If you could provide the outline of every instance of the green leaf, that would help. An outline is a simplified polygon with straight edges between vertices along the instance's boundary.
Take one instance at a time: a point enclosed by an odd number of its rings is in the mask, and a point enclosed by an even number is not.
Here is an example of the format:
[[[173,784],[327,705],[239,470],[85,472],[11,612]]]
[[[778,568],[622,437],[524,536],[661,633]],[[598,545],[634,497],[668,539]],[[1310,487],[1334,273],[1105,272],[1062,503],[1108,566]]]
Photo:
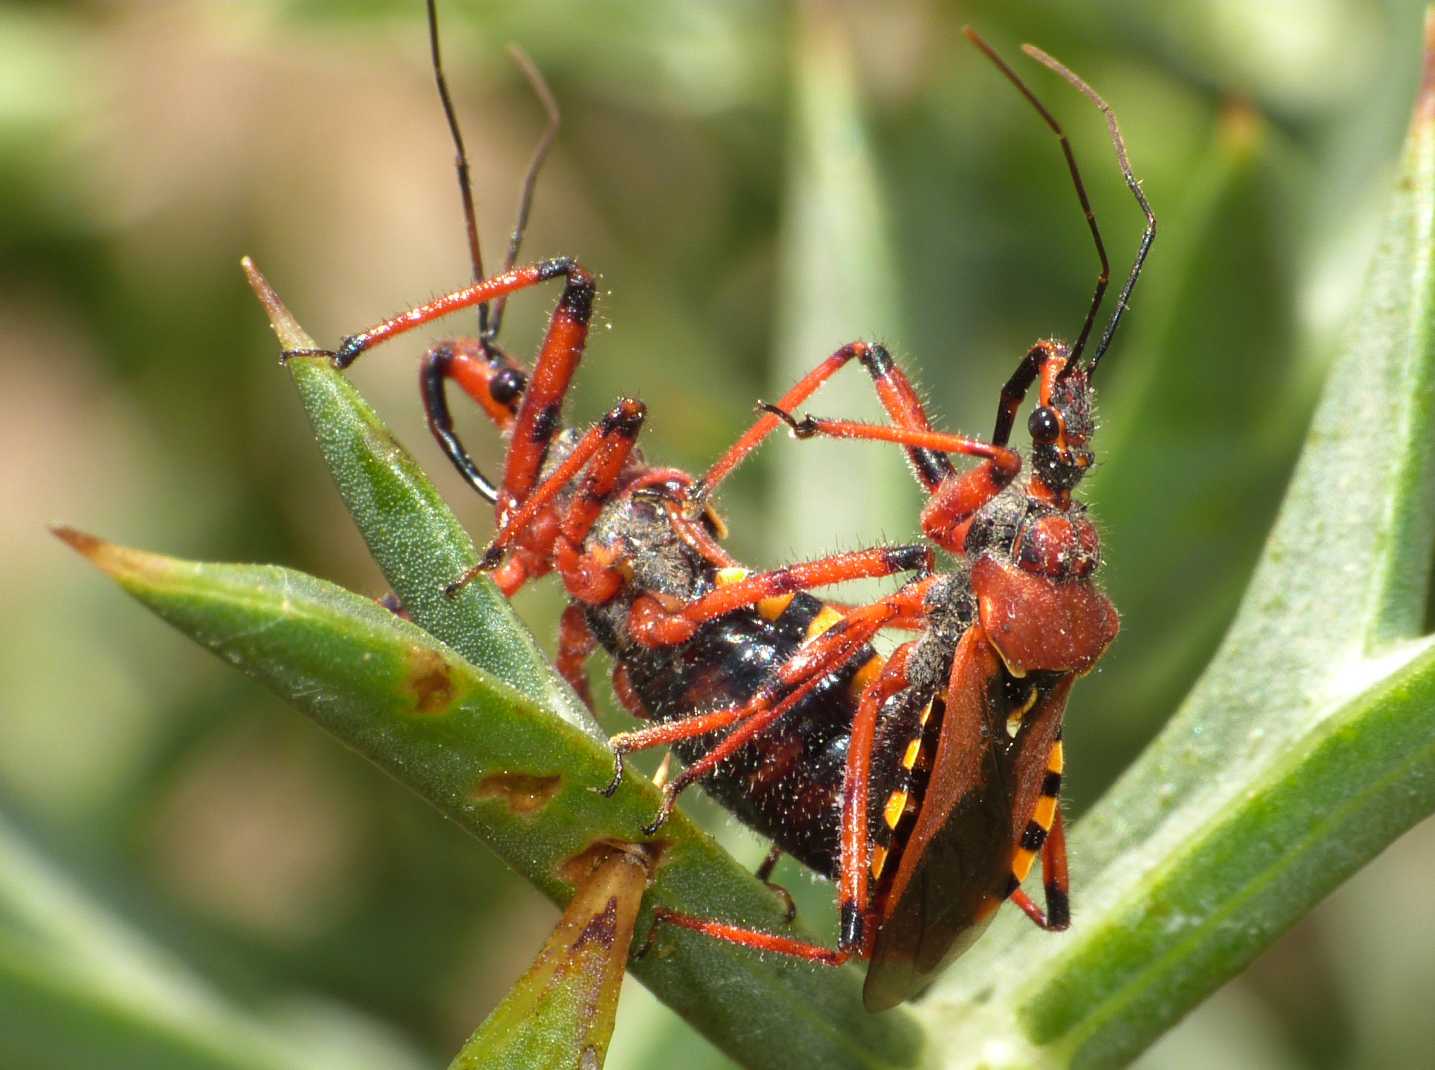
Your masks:
[[[875,324],[902,322],[898,264],[884,207],[881,166],[872,149],[856,80],[859,69],[847,27],[812,10],[800,8],[793,48],[794,126],[790,150],[792,161],[784,197],[776,340],[771,389],[782,392],[839,347],[858,339],[848,332]],[[834,531],[844,546],[886,541],[888,518],[915,515],[915,490],[908,481],[891,478],[897,458],[887,450],[858,450],[845,443],[810,442],[799,449],[770,449],[777,476],[765,524],[768,544],[788,552],[796,544],[808,553],[830,551]],[[814,412],[847,416],[878,412],[870,379],[854,363],[825,385],[810,403]],[[792,508],[796,502],[822,502],[821,508]]]
[[[1025,931],[1008,919],[945,982],[926,1013],[973,1043],[955,1045],[945,1065],[974,1065],[992,1050],[983,1042],[1000,1037],[1008,1054],[997,1065],[1060,1064],[1101,1067],[1128,1059],[1250,960],[1334,887],[1435,807],[1435,644],[1421,635],[1435,538],[1435,293],[1435,97],[1428,85],[1420,97],[1374,266],[1351,333],[1331,373],[1298,466],[1251,586],[1214,661],[1164,733],[1080,824],[1072,843],[1075,906],[1072,932],[1060,937]],[[1190,576],[1172,577],[1171,606],[1201,595]]]
[[[333,1023],[340,1030],[298,1029],[279,1019],[268,1020],[234,1003],[117,918],[55,868],[0,813],[0,1064],[10,1069],[98,1065],[119,1070],[165,1067],[175,1070],[308,1070],[352,1064],[347,1044],[365,1046],[365,1066],[408,1070],[420,1064],[374,1025],[349,1015]]]
[[[472,582],[454,597],[445,596],[444,586],[467,572],[479,560],[470,537],[417,464],[345,378],[323,357],[295,357],[286,362],[319,444],[344,501],[364,537],[373,556],[414,621],[476,665],[482,667],[600,740],[606,738],[583,704],[559,676],[527,630],[517,623],[503,596],[486,576]],[[247,257],[242,265],[286,352],[318,349]]]
[[[619,995],[638,910],[648,877],[651,859],[641,851],[600,849],[601,858],[580,885],[559,923],[531,967],[467,1043],[451,1065],[450,1070],[483,1070],[500,1067],[512,1070],[548,1070],[552,1068],[600,1070],[613,1029]]]
[[[196,564],[118,547],[63,528],[58,534],[157,614],[281,696],[481,839],[554,901],[564,905],[575,891],[567,867],[598,844],[629,842],[655,813],[661,797],[652,783],[632,774],[610,800],[593,791],[611,777],[612,757],[605,745],[378,604],[313,577],[272,566]],[[857,975],[755,954],[684,930],[660,932],[650,953],[632,966],[636,975],[734,1058],[753,1067],[793,1065],[811,1056],[832,1067],[912,1066],[920,1041],[907,1014],[872,1016],[862,1014]],[[660,855],[649,903],[703,916],[742,919],[773,930],[782,926],[783,909],[772,894],[679,812],[652,843]]]

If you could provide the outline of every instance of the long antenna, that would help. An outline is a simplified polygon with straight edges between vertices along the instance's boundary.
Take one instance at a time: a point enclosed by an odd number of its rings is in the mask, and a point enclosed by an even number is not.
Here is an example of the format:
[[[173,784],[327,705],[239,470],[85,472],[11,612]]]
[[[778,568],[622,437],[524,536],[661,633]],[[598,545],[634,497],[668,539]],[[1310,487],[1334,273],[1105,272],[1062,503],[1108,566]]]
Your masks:
[[[555,97],[537,67],[526,53],[518,45],[511,43],[506,47],[510,56],[525,76],[548,117],[547,124],[535,148],[522,184],[515,223],[509,242],[503,271],[508,271],[515,265],[531,210],[537,178],[560,128],[561,114]],[[507,296],[495,300],[492,318],[485,340],[495,338],[500,331]]]
[[[1088,380],[1092,377],[1098,363],[1106,352],[1118,325],[1129,304],[1129,299],[1156,235],[1156,217],[1130,165],[1128,154],[1114,111],[1094,89],[1076,74],[1041,49],[1031,44],[1023,44],[1024,52],[1062,77],[1087,97],[1105,116],[1119,166],[1126,183],[1146,219],[1146,227],[1130,272],[1118,296],[1115,306],[1087,367]],[[1065,375],[1075,363],[1076,352],[1061,374]]]
[[[455,150],[455,164],[465,220],[474,281],[482,281],[484,274],[475,206],[471,183],[469,163],[462,135],[442,66],[436,7],[436,0],[426,0],[432,65],[436,84]],[[488,304],[484,303],[478,306],[479,332],[480,338],[489,337]]]
[[[962,33],[983,53],[1029,102],[1058,139],[1070,173],[1081,208],[1089,227],[1100,263],[1100,269],[1091,303],[1080,331],[1071,349],[1065,370],[1075,366],[1086,344],[1109,282],[1110,266],[1103,240],[1069,141],[1063,130],[1054,117],[1017,74],[971,26],[963,26]]]

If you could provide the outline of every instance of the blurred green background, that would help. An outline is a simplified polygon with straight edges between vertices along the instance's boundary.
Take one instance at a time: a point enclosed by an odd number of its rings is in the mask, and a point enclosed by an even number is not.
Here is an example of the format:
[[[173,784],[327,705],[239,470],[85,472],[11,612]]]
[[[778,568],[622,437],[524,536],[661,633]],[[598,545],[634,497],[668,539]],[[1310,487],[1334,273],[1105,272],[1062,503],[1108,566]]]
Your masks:
[[[190,991],[325,1063],[356,1049],[362,1065],[441,1065],[514,980],[557,916],[550,906],[418,801],[129,602],[43,532],[55,520],[181,557],[282,562],[378,596],[384,585],[334,493],[237,260],[251,254],[313,335],[328,342],[468,279],[450,144],[433,92],[421,2],[253,3],[49,3],[0,5],[0,333],[6,395],[0,574],[8,608],[0,659],[0,989],[46,991],[65,956],[34,937],[43,916],[71,933],[152,941]],[[488,254],[496,262],[542,113],[501,47],[517,40],[534,56],[562,104],[565,126],[540,184],[527,253],[576,255],[602,275],[598,324],[569,415],[588,420],[625,392],[649,402],[648,456],[700,470],[747,424],[752,405],[853,337],[883,339],[920,383],[941,426],[988,434],[998,387],[1031,340],[1076,330],[1094,279],[1095,260],[1054,141],[1027,106],[959,37],[970,21],[1015,62],[1018,41],[1033,40],[1086,76],[1114,104],[1163,231],[1103,377],[1101,462],[1088,493],[1105,535],[1107,587],[1123,613],[1123,636],[1069,707],[1069,813],[1078,817],[1168,716],[1220,636],[1275,509],[1328,357],[1351,317],[1418,75],[1422,12],[1416,2],[1207,0],[1147,5],[1090,3],[848,4],[442,4],[444,50],[473,160]],[[1427,1059],[1435,945],[1422,938],[1426,889],[1435,878],[1435,831],[1427,822],[1318,910],[1146,1056],[1149,1066],[1361,1067]],[[721,501],[740,558],[770,564],[914,534],[918,497],[897,453],[858,444],[775,441],[725,486]],[[1018,66],[1070,130],[1119,275],[1133,253],[1142,221],[1122,186],[1099,115],[1055,78],[1024,60]],[[414,373],[427,338],[412,337],[367,356],[352,374],[483,538],[490,516],[442,463],[423,426]],[[634,985],[623,1004],[610,1066],[730,1065]],[[812,403],[818,414],[870,416],[877,412],[857,372]],[[506,342],[528,353],[552,301],[547,293],[512,304]],[[561,601],[551,581],[518,599],[540,637],[550,643]],[[830,892],[785,861],[778,872],[819,925],[830,913]],[[695,800],[738,855],[758,861],[765,845]],[[70,902],[26,867],[42,855],[84,898]],[[0,1040],[0,1066],[51,1066],[14,1037]],[[467,437],[492,470],[501,454],[496,437],[472,418]],[[77,1026],[58,1012],[31,1018],[32,1033]],[[98,988],[126,985],[123,953]]]

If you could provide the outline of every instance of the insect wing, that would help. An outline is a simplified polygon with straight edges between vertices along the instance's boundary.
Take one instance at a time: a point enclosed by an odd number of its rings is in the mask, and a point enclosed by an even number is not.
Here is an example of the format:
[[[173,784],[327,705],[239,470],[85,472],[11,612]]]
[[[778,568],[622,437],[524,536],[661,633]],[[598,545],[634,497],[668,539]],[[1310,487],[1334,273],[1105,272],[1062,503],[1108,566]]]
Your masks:
[[[1024,718],[1015,738],[1008,738],[1006,722],[1009,710],[1000,685],[1000,663],[978,627],[963,637],[953,667],[942,732],[922,807],[889,894],[864,989],[864,1004],[873,1011],[889,1008],[920,992],[944,967],[973,944],[1010,892],[1018,849],[1046,784],[1048,758],[1057,742],[1073,677],[1064,674],[1044,689]]]
[[[874,1011],[892,1007],[918,992],[943,965],[972,942],[1000,904],[1014,844],[1010,790],[1004,779],[1005,713],[1001,703],[1000,662],[979,628],[972,628],[959,643],[950,676],[940,736],[921,806],[881,909],[882,918],[864,988],[864,1005]]]

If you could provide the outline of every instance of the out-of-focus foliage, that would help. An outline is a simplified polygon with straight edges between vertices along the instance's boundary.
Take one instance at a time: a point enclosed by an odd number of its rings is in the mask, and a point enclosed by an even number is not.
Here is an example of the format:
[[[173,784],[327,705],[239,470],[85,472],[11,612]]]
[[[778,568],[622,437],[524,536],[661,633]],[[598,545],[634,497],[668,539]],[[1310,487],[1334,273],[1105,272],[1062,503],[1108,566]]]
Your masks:
[[[915,371],[945,426],[986,432],[1000,381],[1032,338],[1075,330],[1094,275],[1094,260],[1054,143],[1027,108],[959,39],[967,20],[1006,52],[1031,39],[1079,70],[1114,103],[1164,232],[1124,333],[1104,370],[1102,470],[1092,488],[1124,634],[1068,711],[1072,813],[1094,800],[1168,715],[1221,636],[1274,511],[1338,325],[1350,319],[1417,75],[1419,6],[1346,0],[1258,5],[1210,0],[1190,4],[767,5],[447,5],[445,47],[475,163],[490,257],[496,254],[541,113],[500,49],[519,40],[554,84],[567,124],[541,185],[529,250],[578,255],[603,274],[600,323],[572,412],[591,418],[622,392],[649,402],[649,454],[694,469],[707,463],[793,371],[854,336],[879,336]],[[0,15],[0,334],[5,340],[3,571],[10,612],[1,654],[0,799],[94,894],[242,1006],[270,1008],[332,999],[388,1023],[433,1060],[450,1055],[518,974],[553,923],[551,909],[404,792],[96,583],[42,532],[57,518],[183,556],[283,562],[377,595],[383,584],[338,502],[236,263],[252,253],[314,332],[328,341],[468,277],[445,131],[432,93],[420,3],[15,5]],[[1241,1065],[1384,1066],[1419,1052],[1424,1020],[1410,1002],[1432,984],[1429,950],[1410,938],[1433,867],[1419,849],[1391,853],[1292,933],[1151,1057],[1166,1066],[1214,1044]],[[850,73],[877,168],[872,184],[893,254],[886,307],[803,307],[803,353],[773,352],[795,272],[789,229],[803,194],[793,177],[795,81],[815,26],[843,35],[860,59]],[[739,556],[766,563],[913,532],[916,500],[897,457],[877,469],[899,504],[836,523],[799,475],[796,446],[777,442],[737,475],[721,499]],[[480,533],[489,520],[430,448],[413,388],[418,339],[367,357],[354,375]],[[1052,77],[1024,68],[1070,129],[1117,263],[1140,231],[1095,114]],[[611,1065],[723,1065],[721,1058],[633,991],[625,999]],[[530,346],[548,305],[540,298],[513,306],[509,341]],[[782,866],[811,923],[827,917],[830,892]],[[549,588],[519,600],[541,637],[552,635],[558,596]],[[1150,374],[1144,354],[1184,351],[1186,375]],[[834,466],[851,463],[852,445],[808,443]],[[471,437],[491,466],[499,446],[474,420]],[[863,415],[854,392],[813,408]],[[757,860],[763,845],[732,831],[738,850]]]

